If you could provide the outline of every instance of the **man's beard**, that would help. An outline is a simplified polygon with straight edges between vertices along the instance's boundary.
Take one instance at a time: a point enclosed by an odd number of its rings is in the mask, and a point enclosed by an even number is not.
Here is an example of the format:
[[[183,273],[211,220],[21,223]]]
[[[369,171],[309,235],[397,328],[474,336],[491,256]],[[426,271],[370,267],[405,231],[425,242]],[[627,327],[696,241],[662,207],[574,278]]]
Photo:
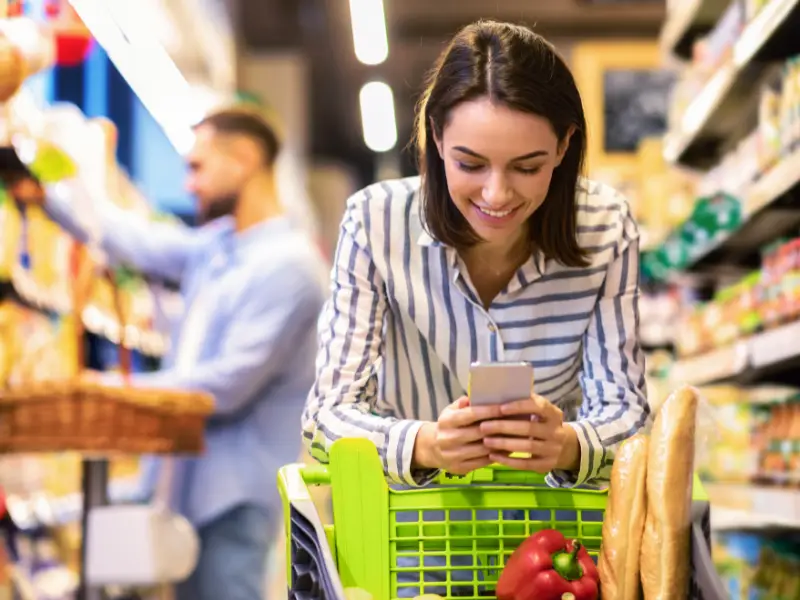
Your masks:
[[[200,211],[199,218],[201,224],[205,224],[220,218],[232,215],[234,212],[238,202],[238,196],[231,195],[229,196],[221,197],[211,201],[204,209]]]

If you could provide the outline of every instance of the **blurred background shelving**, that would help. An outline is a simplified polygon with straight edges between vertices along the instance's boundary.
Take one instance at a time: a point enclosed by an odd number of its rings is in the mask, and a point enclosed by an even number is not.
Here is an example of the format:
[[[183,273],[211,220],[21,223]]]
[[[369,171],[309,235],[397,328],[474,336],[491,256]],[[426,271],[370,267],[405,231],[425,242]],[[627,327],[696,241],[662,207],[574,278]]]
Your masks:
[[[715,539],[714,557],[731,598],[778,598],[798,593],[800,512],[800,313],[800,129],[798,59],[800,52],[800,2],[779,0],[756,2],[669,2],[659,43],[664,59],[676,72],[664,134],[652,145],[660,147],[660,158],[651,158],[641,178],[676,177],[681,183],[666,191],[639,186],[640,222],[647,235],[641,265],[645,302],[655,319],[642,328],[646,346],[651,335],[650,383],[657,396],[684,382],[700,387],[707,402],[700,414],[698,466],[709,490]],[[641,146],[638,155],[655,155],[655,150]]]

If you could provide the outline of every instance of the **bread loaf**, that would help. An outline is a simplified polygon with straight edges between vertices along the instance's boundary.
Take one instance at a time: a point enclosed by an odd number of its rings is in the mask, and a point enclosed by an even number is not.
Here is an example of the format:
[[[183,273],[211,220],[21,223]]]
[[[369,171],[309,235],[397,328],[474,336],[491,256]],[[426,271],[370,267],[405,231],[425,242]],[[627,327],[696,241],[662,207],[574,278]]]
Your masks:
[[[641,550],[641,579],[645,600],[685,600],[689,590],[690,560],[691,496],[692,492],[696,418],[698,396],[695,388],[683,387],[671,394],[664,403],[656,417],[650,439],[646,480],[647,512]]]
[[[602,543],[598,565],[603,600],[638,600],[640,596],[639,568],[642,538],[646,513],[646,475],[649,441],[645,434],[637,434],[622,445],[616,455],[611,475],[611,483],[602,531]]]

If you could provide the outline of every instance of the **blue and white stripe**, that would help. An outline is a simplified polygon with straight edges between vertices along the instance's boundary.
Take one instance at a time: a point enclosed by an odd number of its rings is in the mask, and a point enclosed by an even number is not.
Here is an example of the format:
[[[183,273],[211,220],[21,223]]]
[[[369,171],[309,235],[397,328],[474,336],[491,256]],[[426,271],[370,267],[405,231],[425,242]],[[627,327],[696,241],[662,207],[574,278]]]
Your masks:
[[[644,426],[649,416],[645,383],[644,356],[638,342],[638,231],[625,198],[606,185],[584,180],[577,200],[579,244],[588,251],[591,263],[587,268],[567,268],[536,253],[520,270],[487,310],[482,307],[456,250],[435,240],[423,229],[419,211],[419,178],[410,178],[374,184],[348,199],[331,278],[332,294],[319,320],[320,347],[317,362],[317,382],[309,395],[303,419],[303,433],[313,455],[325,462],[331,443],[342,437],[365,437],[375,442],[388,476],[395,482],[418,485],[429,479],[410,469],[415,437],[423,421],[433,421],[448,404],[466,393],[470,364],[475,361],[528,361],[534,366],[536,391],[561,407],[577,432],[582,451],[579,473],[548,473],[548,484],[564,487],[607,480],[616,447]]]

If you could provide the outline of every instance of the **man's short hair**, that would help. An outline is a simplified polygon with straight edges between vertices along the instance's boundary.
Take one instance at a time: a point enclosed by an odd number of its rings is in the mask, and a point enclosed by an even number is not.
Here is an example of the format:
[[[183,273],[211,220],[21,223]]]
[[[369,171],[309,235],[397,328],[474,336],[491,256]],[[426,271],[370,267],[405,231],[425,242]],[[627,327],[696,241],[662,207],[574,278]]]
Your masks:
[[[232,135],[241,135],[249,138],[256,142],[264,153],[266,165],[273,165],[281,149],[281,142],[274,126],[268,122],[266,118],[253,109],[234,107],[212,112],[195,125],[195,129],[207,126],[213,128],[215,132]]]

